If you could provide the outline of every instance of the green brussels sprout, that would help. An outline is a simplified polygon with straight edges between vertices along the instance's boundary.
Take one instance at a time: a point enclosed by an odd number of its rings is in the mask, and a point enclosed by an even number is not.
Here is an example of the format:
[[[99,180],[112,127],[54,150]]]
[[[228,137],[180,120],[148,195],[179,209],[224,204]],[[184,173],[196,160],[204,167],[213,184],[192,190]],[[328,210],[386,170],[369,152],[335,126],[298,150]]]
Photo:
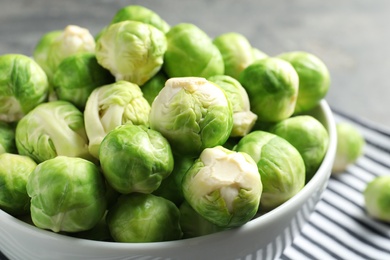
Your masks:
[[[93,53],[95,48],[95,41],[88,29],[75,25],[67,25],[64,29],[60,30],[51,31],[43,35],[34,49],[33,53],[33,57],[45,72],[48,78],[49,86],[49,100],[52,101],[57,100],[56,94],[53,88],[53,80],[54,74],[58,66],[64,58],[77,53]]]
[[[117,81],[117,82],[99,87],[93,90],[87,100],[84,112],[84,117],[86,133],[88,137],[89,141],[88,147],[90,154],[99,159],[99,148],[101,142],[108,132],[121,125],[125,124],[144,125],[148,126],[150,107],[141,90],[138,85],[125,81]]]
[[[96,59],[95,54],[91,53],[76,53],[78,54],[70,55],[62,60],[54,74],[53,81],[54,90],[58,99],[68,101],[72,103],[82,111],[84,110],[86,102],[89,96],[94,89],[101,86],[112,83],[116,80],[114,78],[110,73],[110,72],[99,65]]]
[[[217,226],[225,228],[241,226],[254,217],[257,212],[262,194],[262,182],[255,161],[248,154],[227,149],[221,146],[217,146],[212,148],[207,148],[203,150],[200,156],[186,173],[183,179],[182,188],[185,199],[194,210],[204,218]]]
[[[115,76],[116,80],[124,80],[132,82],[138,85],[142,85],[155,75],[162,68],[164,54],[167,48],[167,41],[164,33],[153,26],[148,24],[136,21],[125,21],[113,24],[103,31],[96,43],[96,47],[95,51],[98,62],[101,66],[107,69]]]
[[[48,97],[49,86],[47,76],[40,66],[31,58],[21,54],[6,54],[0,56],[0,120],[7,122],[16,122],[22,118],[26,114],[39,104],[43,103]]]
[[[277,56],[289,62],[290,62],[298,74],[299,80],[299,89],[294,114],[297,114],[305,112],[317,106],[322,99],[326,96],[330,85],[330,74],[325,64],[316,56],[310,53],[299,51],[295,51],[291,52],[283,53]]]
[[[164,87],[154,101],[151,107],[151,112],[149,118],[150,127],[160,132],[167,138],[171,145],[174,152],[178,154],[191,156],[196,158],[204,148],[222,145],[229,137],[233,124],[232,107],[223,90],[213,83],[203,78],[193,77],[168,78]]]
[[[220,35],[214,38],[213,42],[217,47],[221,53],[223,58],[224,64],[224,74],[232,77],[238,80],[240,72],[251,64],[254,60],[253,50],[251,45],[247,38],[241,34],[234,32],[228,32]]]
[[[363,192],[365,205],[365,209],[370,217],[386,222],[390,222],[390,175],[383,175],[382,176],[378,176],[373,179],[369,181],[366,187]]]
[[[257,115],[250,111],[250,106],[248,94],[239,81],[230,76],[226,75],[216,75],[207,79],[216,84],[224,90],[227,97],[232,105],[233,113],[233,127],[230,136],[233,137],[243,136],[250,132],[255,123],[257,119]]]
[[[12,125],[5,122],[0,121],[0,154],[5,153],[11,153],[16,154],[17,150],[15,140],[15,129]]]
[[[246,90],[250,99],[251,109],[258,117],[258,121],[263,121],[276,122],[288,118],[293,114],[295,107],[298,93],[299,79],[297,73],[290,63],[279,58],[269,57],[254,62],[241,72],[239,79],[240,82]]]
[[[88,139],[85,131],[83,115],[81,111],[77,109],[74,105],[66,101],[51,101],[53,102],[43,103],[36,107],[20,120],[16,127],[15,138],[16,146],[19,154],[29,156],[38,163],[55,157],[59,155],[63,155],[73,157],[79,157],[87,159],[93,159],[88,150]]]
[[[170,28],[169,24],[161,18],[158,14],[151,10],[145,7],[138,5],[130,5],[122,8],[118,10],[112,19],[110,24],[112,24],[128,20],[137,21],[149,24],[155,27],[160,30],[164,33],[168,32]]]
[[[229,228],[220,227],[209,221],[196,212],[189,204],[189,203],[185,201],[179,206],[180,214],[180,224],[183,234],[184,239],[188,238],[192,238],[206,235],[218,232],[229,229]]]
[[[283,120],[275,124],[269,131],[285,139],[295,147],[300,153],[305,164],[306,176],[306,182],[308,182],[314,175],[320,166],[328,148],[329,140],[329,136],[325,127],[314,117],[307,115],[300,115]]]
[[[260,209],[266,211],[272,210],[292,197],[300,191],[305,186],[305,165],[301,155],[295,147],[286,140],[274,134],[268,132],[257,130],[250,133],[242,138],[236,146],[234,150],[249,154],[257,164],[263,186],[263,190],[260,203]]]
[[[253,46],[252,50],[252,54],[254,62],[255,61],[266,58],[270,57],[266,54],[266,53],[262,51],[257,48],[254,48]]]
[[[0,156],[0,209],[1,209],[10,214],[16,216],[23,215],[29,213],[30,205],[30,199],[27,193],[26,188],[28,177],[37,165],[30,157],[16,154],[2,153]]]
[[[181,239],[182,233],[179,221],[180,221],[180,213],[178,208],[172,202],[161,197],[150,194],[132,193],[133,194],[122,195],[114,206],[108,211],[107,218],[107,223],[111,234],[114,240],[118,242],[130,242],[134,243],[145,242],[156,242],[176,240]]]
[[[187,23],[181,23],[171,28],[167,34],[166,34],[168,46],[164,58],[163,70],[165,71],[169,78],[176,77],[202,77],[207,78],[214,75],[224,74],[224,65],[222,56],[220,51],[213,43],[211,38],[203,31],[195,25]]]
[[[336,154],[334,162],[332,169],[332,174],[337,174],[343,172],[350,165],[356,162],[358,158],[362,156],[363,152],[364,152],[365,140],[363,136],[359,130],[353,124],[345,122],[338,122],[336,125],[337,139],[337,143]]]
[[[143,85],[142,84],[141,89],[143,93],[144,98],[147,100],[150,105],[152,104],[155,98],[164,86],[167,79],[168,79],[166,75],[161,71],[160,71]]]
[[[95,49],[95,41],[89,30],[85,28],[75,25],[67,25],[62,31],[60,35],[51,42],[49,47],[47,61],[51,68],[53,73],[54,72],[63,59],[71,55],[78,53],[94,53]]]
[[[33,223],[39,228],[51,230],[55,232],[78,232],[88,230],[94,227],[102,218],[106,210],[106,200],[104,179],[98,167],[91,162],[81,158],[62,156],[57,157],[47,160],[39,164],[30,175],[27,182],[27,192],[31,199],[31,215]]]
[[[161,184],[157,190],[152,193],[155,195],[160,196],[165,198],[173,202],[178,206],[184,201],[184,197],[182,189],[182,180],[187,171],[192,165],[195,159],[191,157],[185,156],[174,155],[174,166],[173,170],[170,175],[161,182]]]
[[[123,194],[135,192],[144,193],[150,193],[156,190],[164,179],[173,171],[174,163],[172,152],[168,141],[158,132],[144,126],[125,124],[118,127],[108,133],[102,141],[100,147],[99,152],[100,164],[107,181],[114,189]]]

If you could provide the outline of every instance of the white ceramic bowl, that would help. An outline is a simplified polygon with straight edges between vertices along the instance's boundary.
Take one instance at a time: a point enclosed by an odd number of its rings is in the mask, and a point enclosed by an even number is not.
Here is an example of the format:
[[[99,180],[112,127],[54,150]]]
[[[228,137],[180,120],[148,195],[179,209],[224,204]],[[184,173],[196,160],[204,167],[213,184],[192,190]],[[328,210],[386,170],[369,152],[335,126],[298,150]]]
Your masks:
[[[176,241],[152,243],[127,243],[101,242],[69,237],[42,230],[21,221],[0,210],[0,250],[11,259],[25,260],[48,259],[52,260],[59,259],[75,260],[80,259],[165,259],[200,259],[204,260],[211,259],[274,259],[281,255],[284,249],[291,244],[294,237],[298,235],[314,209],[328,183],[335,154],[337,141],[334,118],[327,102],[323,100],[319,106],[310,113],[324,124],[328,131],[330,136],[329,148],[321,166],[316,174],[298,194],[277,208],[251,221],[239,228],[195,238]]]

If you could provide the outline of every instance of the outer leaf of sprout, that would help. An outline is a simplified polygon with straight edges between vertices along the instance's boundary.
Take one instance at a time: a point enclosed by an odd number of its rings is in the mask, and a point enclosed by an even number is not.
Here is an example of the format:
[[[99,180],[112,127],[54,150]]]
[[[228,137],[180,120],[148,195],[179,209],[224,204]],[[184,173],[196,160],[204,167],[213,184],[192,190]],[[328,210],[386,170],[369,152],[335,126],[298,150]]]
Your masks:
[[[117,80],[124,80],[132,82],[138,85],[142,85],[154,76],[162,68],[164,54],[167,48],[167,41],[164,33],[152,26],[148,24],[136,21],[122,21],[124,22],[115,23],[106,28],[99,37],[96,43],[96,57],[100,65],[109,70],[114,75]]]

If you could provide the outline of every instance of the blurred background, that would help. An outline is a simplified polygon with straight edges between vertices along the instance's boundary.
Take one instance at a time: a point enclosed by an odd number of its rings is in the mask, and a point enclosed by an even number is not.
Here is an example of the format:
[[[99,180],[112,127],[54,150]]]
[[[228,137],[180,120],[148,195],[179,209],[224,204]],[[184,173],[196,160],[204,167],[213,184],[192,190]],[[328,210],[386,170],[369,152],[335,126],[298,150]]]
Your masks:
[[[66,0],[62,1],[48,0],[1,0],[0,17],[0,55],[8,53],[18,53],[30,55],[41,36],[48,31],[62,29],[67,25],[72,24],[87,28],[94,36],[109,22],[119,8],[132,4],[139,4],[154,10],[171,25],[183,22],[194,23],[212,37],[228,32],[237,32],[246,36],[253,46],[272,56],[283,52],[301,50],[315,54],[324,61],[331,73],[332,83],[326,99],[333,109],[369,122],[377,123],[390,130],[390,88],[389,84],[390,80],[390,30],[388,26],[390,9],[390,0],[346,0],[342,1],[332,0],[325,1],[293,0],[266,1],[252,0],[199,0],[195,1],[185,0],[138,0]]]

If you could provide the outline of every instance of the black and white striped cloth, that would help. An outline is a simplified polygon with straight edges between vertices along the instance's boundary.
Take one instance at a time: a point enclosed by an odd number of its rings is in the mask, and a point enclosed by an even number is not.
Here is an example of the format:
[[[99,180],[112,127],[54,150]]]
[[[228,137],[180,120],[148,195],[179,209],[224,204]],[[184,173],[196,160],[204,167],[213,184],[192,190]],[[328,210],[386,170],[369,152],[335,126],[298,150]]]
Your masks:
[[[374,220],[368,216],[365,210],[363,192],[368,182],[376,176],[390,174],[390,130],[370,122],[333,110],[336,122],[346,121],[355,125],[361,132],[366,140],[366,144],[364,154],[357,162],[346,169],[346,171],[336,176],[331,176],[328,186],[310,218],[308,223],[304,226],[301,233],[283,253],[279,259],[283,260],[292,259],[296,260],[319,259],[323,260],[342,259],[354,260],[365,259],[385,260],[390,259],[390,224]]]

